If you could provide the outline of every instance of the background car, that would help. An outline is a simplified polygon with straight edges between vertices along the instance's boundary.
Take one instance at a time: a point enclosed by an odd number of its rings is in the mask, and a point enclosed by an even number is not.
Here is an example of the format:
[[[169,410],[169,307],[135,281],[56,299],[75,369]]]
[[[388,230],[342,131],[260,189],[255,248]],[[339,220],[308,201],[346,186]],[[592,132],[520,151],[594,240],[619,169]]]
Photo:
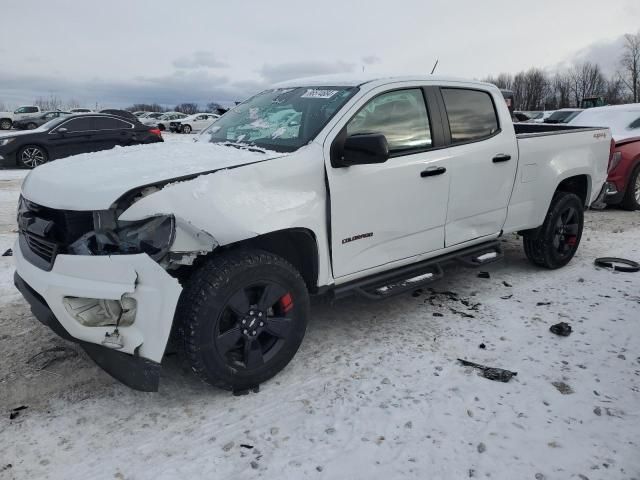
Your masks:
[[[624,105],[591,108],[581,113],[570,121],[568,125],[589,127],[594,126],[610,128],[614,142],[607,183],[605,184],[606,194],[604,200],[608,205],[618,205],[629,210],[640,210],[640,104]]]
[[[102,114],[79,114],[54,119],[36,129],[12,134],[0,137],[0,164],[7,166],[19,166],[27,168],[34,168],[49,161],[78,154],[109,149],[118,146],[126,146],[159,142],[163,141],[160,130],[143,125],[139,122],[112,115]]]
[[[92,111],[91,109],[85,108],[75,108],[68,110],[72,113],[91,113]]]
[[[24,129],[32,130],[48,122],[49,121],[59,117],[71,115],[71,112],[61,111],[50,111],[36,117],[29,117],[21,120],[13,121],[13,128],[25,130]]]
[[[184,113],[176,112],[167,112],[156,118],[149,118],[141,119],[142,123],[149,126],[156,126],[162,131],[168,129],[171,121],[184,119],[188,116]]]
[[[28,105],[26,106],[19,106],[16,110],[12,111],[6,111],[0,112],[0,130],[8,130],[12,128],[13,122],[27,118],[40,115],[42,112],[39,106]]]
[[[178,112],[173,113],[168,113],[159,118],[157,126],[161,131],[168,130],[169,128],[170,121],[175,120],[181,120],[187,117],[188,115]]]
[[[556,111],[543,120],[544,123],[553,124],[566,124],[574,118],[584,110],[582,109],[569,108],[565,108]]]
[[[219,115],[211,113],[199,113],[187,117],[181,120],[169,122],[171,131],[174,131],[188,134],[194,132],[198,132],[210,126],[216,119],[220,117]]]

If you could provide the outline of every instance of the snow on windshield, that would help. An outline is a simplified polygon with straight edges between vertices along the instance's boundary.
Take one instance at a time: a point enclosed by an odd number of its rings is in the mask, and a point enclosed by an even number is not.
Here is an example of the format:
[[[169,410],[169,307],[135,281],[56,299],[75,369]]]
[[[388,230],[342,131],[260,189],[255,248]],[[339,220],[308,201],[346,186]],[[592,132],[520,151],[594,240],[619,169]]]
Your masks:
[[[632,106],[624,106],[627,108],[611,107],[595,108],[584,111],[570,122],[569,125],[592,127],[607,127],[611,129],[614,139],[619,140],[636,136],[640,136],[640,104],[636,104]]]
[[[303,87],[270,89],[255,96],[231,110],[217,120],[215,126],[205,132],[213,143],[223,143],[227,142],[242,143],[281,152],[291,152],[305,145],[314,138],[333,116],[358,89],[355,87]]]

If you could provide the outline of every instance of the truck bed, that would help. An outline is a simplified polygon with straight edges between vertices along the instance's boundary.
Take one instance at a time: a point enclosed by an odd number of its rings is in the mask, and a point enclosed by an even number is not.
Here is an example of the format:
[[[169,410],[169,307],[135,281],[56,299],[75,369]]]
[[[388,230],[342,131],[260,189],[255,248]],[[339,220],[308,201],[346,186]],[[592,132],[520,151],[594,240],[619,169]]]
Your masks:
[[[535,136],[541,136],[574,133],[578,131],[588,131],[592,130],[595,131],[602,130],[602,128],[592,127],[571,126],[567,125],[536,123],[514,123],[514,127],[517,138],[525,138]]]

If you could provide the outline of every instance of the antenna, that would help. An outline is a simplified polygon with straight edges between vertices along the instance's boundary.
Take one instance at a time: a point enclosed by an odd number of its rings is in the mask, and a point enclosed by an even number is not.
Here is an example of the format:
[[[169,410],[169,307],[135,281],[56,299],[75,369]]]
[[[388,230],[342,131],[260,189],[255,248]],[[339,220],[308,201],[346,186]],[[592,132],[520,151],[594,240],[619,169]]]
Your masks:
[[[440,59],[436,59],[436,61],[431,71],[431,75],[433,75],[437,67],[439,60]]]

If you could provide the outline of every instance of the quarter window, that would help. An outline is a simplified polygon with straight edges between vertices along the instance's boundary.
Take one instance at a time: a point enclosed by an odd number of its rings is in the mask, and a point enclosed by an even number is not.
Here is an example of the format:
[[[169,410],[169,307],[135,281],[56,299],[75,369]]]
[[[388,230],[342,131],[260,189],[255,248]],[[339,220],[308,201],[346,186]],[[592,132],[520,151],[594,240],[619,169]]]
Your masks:
[[[452,144],[461,143],[478,140],[495,134],[499,129],[498,119],[490,93],[476,90],[443,88],[442,92],[449,121]]]
[[[105,118],[96,117],[94,120],[95,130],[108,130],[127,129],[132,128],[131,124],[127,122],[120,120],[112,118]]]
[[[391,153],[399,153],[428,148],[432,146],[431,132],[425,103],[422,91],[418,89],[409,89],[390,92],[381,95],[368,102],[350,121],[347,126],[347,136],[377,133],[385,135]]]

